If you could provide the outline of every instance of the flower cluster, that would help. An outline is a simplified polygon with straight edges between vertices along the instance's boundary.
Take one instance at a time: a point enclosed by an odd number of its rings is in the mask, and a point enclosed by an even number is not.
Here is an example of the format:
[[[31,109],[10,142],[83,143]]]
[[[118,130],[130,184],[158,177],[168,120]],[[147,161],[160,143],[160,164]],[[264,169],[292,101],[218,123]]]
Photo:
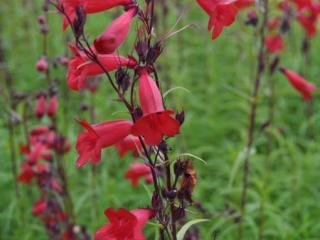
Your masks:
[[[25,101],[25,115],[23,121],[26,137],[26,143],[20,147],[24,160],[21,164],[21,171],[17,178],[18,182],[26,184],[30,186],[34,184],[37,186],[39,199],[34,202],[32,210],[32,215],[40,218],[50,239],[77,240],[86,240],[90,239],[86,232],[86,228],[81,226],[76,226],[73,211],[71,198],[68,189],[64,166],[62,160],[64,155],[70,151],[71,145],[65,136],[60,133],[57,124],[58,96],[58,91],[57,84],[50,79],[50,72],[51,62],[55,67],[59,64],[65,66],[70,61],[65,57],[60,57],[53,61],[47,56],[47,43],[46,39],[49,31],[47,21],[48,1],[45,1],[44,8],[45,16],[39,16],[38,21],[43,39],[43,55],[36,64],[36,68],[39,72],[43,73],[48,85],[47,89],[29,94],[22,100]],[[47,114],[46,124],[35,126],[29,130],[28,119],[36,117],[40,122]],[[32,111],[28,112],[29,104],[34,106],[33,116]]]
[[[103,149],[113,147],[117,149],[121,158],[128,152],[132,152],[134,157],[140,157],[144,162],[134,161],[124,175],[135,188],[141,178],[154,186],[151,208],[138,209],[130,211],[121,208],[117,211],[108,208],[105,213],[110,223],[98,230],[95,236],[96,239],[144,239],[141,230],[147,220],[154,217],[159,224],[163,226],[160,230],[161,239],[164,238],[165,233],[176,239],[177,230],[176,222],[181,216],[177,218],[177,209],[174,202],[180,200],[182,211],[186,207],[185,200],[192,203],[191,194],[196,182],[182,177],[183,185],[180,196],[176,195],[176,186],[179,178],[188,170],[186,169],[175,175],[176,182],[171,182],[174,176],[171,172],[168,154],[170,150],[167,141],[178,134],[184,119],[184,113],[175,111],[167,108],[162,95],[155,62],[162,52],[164,42],[160,40],[153,40],[155,5],[155,1],[147,1],[144,9],[132,0],[122,0],[101,2],[95,1],[75,1],[61,0],[55,4],[56,8],[64,16],[63,30],[70,26],[76,42],[68,45],[74,56],[70,59],[67,74],[67,85],[74,91],[86,89],[92,78],[105,74],[119,101],[125,105],[131,117],[130,119],[116,119],[89,124],[85,119],[77,120],[84,130],[78,135],[76,147],[78,154],[76,163],[77,167],[81,167],[88,163],[97,164],[101,161]],[[85,26],[87,15],[108,10],[117,7],[124,7],[124,12],[110,22],[106,29],[91,42],[87,38],[85,33]],[[137,22],[136,41],[130,56],[119,55],[118,50],[127,39],[135,19]],[[114,70],[114,77],[110,76]]]
[[[54,127],[46,126],[36,126],[29,132],[27,145],[21,145],[21,152],[24,156],[24,160],[21,164],[21,171],[18,177],[18,182],[24,183],[30,185],[35,182],[39,191],[39,199],[33,203],[32,214],[34,216],[40,217],[50,237],[57,239],[68,239],[73,240],[82,239],[75,234],[73,238],[62,238],[67,234],[73,231],[73,225],[70,217],[57,197],[58,195],[62,197],[66,195],[65,181],[64,183],[59,172],[63,170],[56,167],[55,161],[59,161],[56,156],[61,156],[68,152],[71,148],[71,146],[65,137],[58,133]],[[37,118],[39,116],[37,110],[35,114]]]

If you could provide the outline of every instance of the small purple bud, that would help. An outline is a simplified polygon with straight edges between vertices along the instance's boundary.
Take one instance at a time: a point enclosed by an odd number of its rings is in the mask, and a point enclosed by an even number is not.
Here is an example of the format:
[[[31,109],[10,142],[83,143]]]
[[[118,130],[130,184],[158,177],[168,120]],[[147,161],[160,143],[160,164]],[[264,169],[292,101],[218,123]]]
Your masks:
[[[40,29],[41,33],[45,35],[48,34],[49,30],[48,26],[46,25],[42,25]]]
[[[116,71],[115,76],[117,83],[123,92],[127,91],[130,85],[130,77],[128,73],[122,68],[121,68]]]
[[[140,40],[142,41],[138,41],[135,47],[135,49],[138,55],[139,55],[139,59],[141,62],[145,62],[147,57],[148,47],[148,45],[147,40]]]
[[[155,62],[162,52],[163,48],[162,50],[161,43],[159,42],[157,42],[148,52],[147,56],[146,61],[148,64],[153,64]]]
[[[46,23],[46,19],[45,16],[42,15],[38,17],[38,23],[41,24],[41,25]]]
[[[178,122],[179,122],[180,126],[184,123],[185,117],[185,112],[183,111],[179,112],[181,113],[177,112],[175,117]]]
[[[88,104],[83,102],[80,104],[80,111],[87,111],[89,108]]]
[[[135,120],[139,120],[142,116],[143,114],[141,108],[135,108],[133,111],[133,115]]]
[[[271,74],[273,74],[276,70],[279,64],[280,60],[281,59],[277,56],[278,57],[275,57],[270,65],[270,69],[269,69]]]

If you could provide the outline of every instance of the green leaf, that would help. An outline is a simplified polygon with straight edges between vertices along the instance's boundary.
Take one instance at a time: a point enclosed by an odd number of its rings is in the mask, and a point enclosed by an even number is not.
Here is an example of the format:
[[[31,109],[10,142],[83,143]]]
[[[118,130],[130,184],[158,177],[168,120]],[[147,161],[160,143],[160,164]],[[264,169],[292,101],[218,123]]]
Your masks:
[[[179,154],[176,158],[177,159],[181,157],[190,157],[194,159],[198,160],[204,164],[207,165],[207,162],[201,158],[193,154],[189,153],[181,153],[183,154]]]
[[[170,93],[173,91],[180,89],[183,90],[188,93],[191,93],[189,90],[183,87],[176,86],[178,87],[174,87],[168,90],[163,94],[163,98],[164,98]]]
[[[192,220],[188,222],[184,225],[182,227],[179,231],[177,235],[177,240],[183,240],[184,237],[189,228],[193,225],[196,224],[203,222],[206,222],[210,220],[206,219],[194,219],[196,220]]]

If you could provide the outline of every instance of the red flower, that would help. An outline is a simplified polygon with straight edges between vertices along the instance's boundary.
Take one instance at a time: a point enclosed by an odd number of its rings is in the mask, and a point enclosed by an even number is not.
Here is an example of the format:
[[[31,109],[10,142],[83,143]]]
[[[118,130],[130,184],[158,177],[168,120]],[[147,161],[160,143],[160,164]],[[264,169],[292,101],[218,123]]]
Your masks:
[[[150,76],[146,69],[143,69],[140,74],[139,85],[139,94],[140,102],[143,113],[143,117],[136,121],[132,129],[131,133],[136,136],[143,136],[147,145],[159,145],[164,135],[171,137],[177,134],[179,131],[180,126],[178,121],[171,116],[174,112],[171,110],[164,110],[162,99],[160,92],[154,80]]]
[[[36,65],[36,69],[41,72],[47,72],[48,70],[48,65],[47,61],[45,57],[41,57],[38,61]]]
[[[316,3],[315,1],[307,0],[293,0],[293,1],[296,5],[298,9],[297,18],[298,21],[306,31],[307,35],[311,37],[315,35],[317,31],[317,23],[320,12],[320,3]]]
[[[210,32],[213,28],[212,39],[212,40],[216,39],[221,33],[224,27],[230,26],[235,20],[238,10],[235,4],[235,1],[231,0],[197,0],[198,4],[203,8],[210,17],[208,25],[208,29]]]
[[[42,118],[44,116],[46,109],[46,97],[45,95],[41,95],[41,97],[40,95],[37,101],[36,108],[35,106],[34,112],[37,118]]]
[[[41,174],[48,173],[50,171],[48,165],[43,163],[38,163],[35,165],[37,174]]]
[[[239,9],[248,7],[254,4],[254,0],[238,0],[236,1],[235,2],[235,6]]]
[[[32,180],[35,175],[35,173],[31,166],[27,163],[25,162],[21,164],[22,171],[19,175],[17,181],[22,183],[31,184],[32,182]]]
[[[100,74],[104,73],[103,69],[96,63],[91,61],[82,53],[74,49],[75,56],[70,60],[67,76],[67,82],[69,87],[74,90],[78,90],[84,88],[87,77],[100,75]],[[132,67],[136,66],[136,61],[131,58],[126,58],[117,54],[98,54],[97,57],[98,61],[102,64],[106,71],[112,71],[117,69],[123,66]]]
[[[48,158],[48,153],[45,151],[49,148],[47,146],[40,142],[39,142],[35,144],[34,144],[30,150],[31,151],[27,154],[26,161],[31,164],[36,164],[39,160],[43,158],[46,159]]]
[[[61,0],[61,4],[63,5],[64,10],[66,14],[69,18],[72,23],[75,20],[76,16],[76,8],[80,6],[82,6],[85,13],[90,14],[100,12],[119,6],[124,6],[132,4],[134,2],[131,0],[108,0],[104,1],[100,0]],[[69,24],[67,19],[68,18],[64,17],[63,25],[63,29],[65,30]]]
[[[132,162],[134,163],[130,164],[130,169],[126,171],[125,176],[131,183],[133,187],[136,187],[140,178],[144,177],[146,182],[150,184],[153,183],[153,180],[150,167],[143,163],[136,162]]]
[[[108,54],[112,53],[123,43],[127,36],[128,35],[132,19],[136,14],[138,9],[139,8],[135,7],[129,10],[123,14],[113,21],[99,37],[95,39],[94,44],[96,51],[101,54]]]
[[[269,22],[268,23],[268,27],[269,31],[273,31],[277,29],[281,24],[281,18],[279,17],[275,17]]]
[[[280,34],[276,34],[278,35],[270,36],[266,37],[264,42],[265,46],[268,50],[270,53],[274,53],[281,52],[284,48],[284,44],[282,36]]]
[[[109,219],[110,223],[103,226],[95,233],[95,240],[144,240],[145,238],[143,234],[142,230],[144,226],[149,219],[153,217],[154,213],[152,210],[146,209],[136,209],[131,211],[121,208],[117,211],[111,208],[109,208],[104,211],[105,216]]]
[[[56,179],[52,178],[50,181],[50,188],[56,191],[56,192],[63,193],[63,189],[61,185]]]
[[[48,105],[47,112],[50,117],[51,117],[55,116],[56,110],[57,112],[58,104],[58,100],[56,95],[55,95],[51,97]]]
[[[142,146],[140,141],[138,137],[132,136],[128,136],[126,137],[115,144],[115,146],[117,149],[121,158],[128,152],[133,152],[134,157],[138,157],[139,155],[139,151],[143,150],[142,149]]]
[[[101,150],[115,144],[128,135],[132,126],[132,122],[127,120],[118,120],[110,121],[92,125],[88,124],[84,119],[80,123],[87,131],[83,132],[78,136],[77,143],[76,147],[79,154],[77,161],[77,167],[81,167],[89,161],[94,164],[97,164],[101,159]]]
[[[308,36],[311,37],[315,36],[317,32],[317,17],[313,15],[308,16],[303,13],[299,13],[297,16],[298,21],[305,30]]]
[[[37,216],[42,214],[46,211],[48,204],[46,200],[41,199],[37,201],[33,204],[32,215]]]
[[[300,92],[306,101],[312,99],[312,93],[316,90],[316,86],[313,84],[308,82],[301,76],[295,72],[287,69],[286,68],[282,68],[281,70],[282,72],[287,78],[293,87]]]

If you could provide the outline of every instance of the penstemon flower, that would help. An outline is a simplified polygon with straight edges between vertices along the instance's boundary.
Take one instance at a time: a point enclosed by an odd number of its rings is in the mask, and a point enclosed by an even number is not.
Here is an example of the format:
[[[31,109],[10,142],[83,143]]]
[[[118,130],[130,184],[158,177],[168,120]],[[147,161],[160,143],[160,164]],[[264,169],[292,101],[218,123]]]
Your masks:
[[[125,178],[131,181],[132,186],[135,187],[138,185],[138,181],[142,178],[144,178],[146,182],[146,183],[150,184],[153,183],[153,180],[151,172],[150,167],[143,163],[138,162],[134,162],[130,164],[130,168],[126,171],[125,176]]]
[[[304,100],[308,101],[308,100],[312,99],[312,95],[315,90],[316,90],[316,86],[312,83],[307,82],[304,78],[295,72],[291,70],[284,68],[282,68],[281,71],[286,77],[290,83],[296,90],[300,92],[304,99]]]
[[[127,66],[132,68],[136,66],[136,61],[131,58],[126,58],[117,54],[98,54],[97,58],[99,62],[103,67],[103,68],[96,63],[91,61],[84,53],[74,48],[72,48],[75,55],[71,58],[68,70],[67,77],[67,82],[69,87],[74,90],[79,90],[85,88],[85,83],[88,77],[96,76],[104,73],[104,70],[108,71],[113,71],[121,67]]]
[[[139,157],[139,152],[142,152],[142,146],[139,138],[131,135],[129,135],[121,140],[115,144],[115,148],[118,150],[119,154],[119,155],[122,159],[126,153],[131,152],[132,152],[134,157]]]
[[[280,34],[276,34],[278,35],[270,36],[266,37],[264,42],[265,46],[270,53],[276,53],[280,52],[284,50],[284,42],[282,36]]]
[[[179,133],[180,125],[178,121],[172,117],[175,111],[169,110],[164,110],[162,98],[160,91],[155,82],[150,76],[147,69],[142,69],[140,73],[139,84],[139,97],[143,115],[139,120],[137,120],[132,128],[131,133],[136,136],[143,136],[147,145],[159,145],[163,137],[166,136],[171,137]]]
[[[79,154],[77,161],[77,167],[81,167],[89,161],[94,164],[99,163],[101,159],[101,150],[104,148],[110,147],[129,135],[133,122],[126,120],[118,120],[110,121],[92,125],[89,125],[84,119],[79,123],[87,130],[78,136],[77,145],[76,147]]]
[[[209,16],[208,31],[214,30],[213,31],[212,36],[212,40],[216,39],[221,33],[222,32],[224,27],[230,26],[235,20],[235,18],[238,12],[238,8],[235,4],[236,1],[232,0],[197,0],[198,3]]]
[[[108,54],[112,53],[123,43],[127,36],[129,32],[132,19],[136,14],[138,10],[138,8],[136,7],[132,7],[123,14],[113,21],[107,28],[99,37],[94,40],[94,46],[96,51],[100,54]]]
[[[68,26],[69,25],[69,21],[73,22],[75,20],[77,8],[82,7],[84,12],[87,14],[90,14],[99,12],[103,11],[119,6],[127,6],[131,4],[133,4],[133,0],[110,0],[106,1],[96,0],[61,0],[60,3],[64,10],[66,14],[64,17],[63,23],[63,27],[64,31]]]
[[[95,235],[95,240],[144,240],[145,238],[142,232],[143,227],[149,219],[153,217],[154,213],[151,209],[137,209],[129,211],[127,209],[121,208],[117,211],[111,208],[105,209],[105,216],[109,219],[110,223],[105,225],[98,230]]]

